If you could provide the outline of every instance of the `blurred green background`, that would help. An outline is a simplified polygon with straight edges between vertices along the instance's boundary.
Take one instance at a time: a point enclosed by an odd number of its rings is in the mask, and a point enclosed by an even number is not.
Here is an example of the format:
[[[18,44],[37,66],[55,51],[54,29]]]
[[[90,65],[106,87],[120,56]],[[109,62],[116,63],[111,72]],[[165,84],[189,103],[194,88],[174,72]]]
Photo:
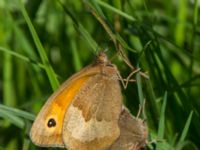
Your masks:
[[[37,150],[42,148],[35,146],[30,142],[28,135],[32,122],[35,116],[52,92],[57,89],[60,83],[85,66],[91,63],[100,49],[108,49],[106,52],[113,63],[117,65],[122,77],[125,78],[132,72],[132,68],[127,65],[117,52],[120,48],[135,68],[139,68],[149,76],[149,80],[138,73],[132,77],[138,81],[134,83],[130,82],[126,90],[122,88],[125,104],[135,116],[137,114],[140,104],[142,105],[145,99],[145,106],[141,117],[145,119],[148,125],[149,133],[148,142],[149,140],[148,149],[165,150],[181,149],[190,150],[196,150],[200,145],[200,44],[200,26],[199,12],[200,2],[197,0],[165,0],[161,1],[155,0],[150,1],[140,0],[75,0],[26,0],[22,1],[18,0],[1,0],[0,3],[0,150]]]

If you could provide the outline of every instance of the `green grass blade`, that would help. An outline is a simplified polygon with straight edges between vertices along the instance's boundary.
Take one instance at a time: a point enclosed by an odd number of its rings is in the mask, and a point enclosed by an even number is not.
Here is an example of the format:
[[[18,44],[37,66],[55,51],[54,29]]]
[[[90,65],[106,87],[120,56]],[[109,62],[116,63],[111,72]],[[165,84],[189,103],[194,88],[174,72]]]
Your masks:
[[[137,84],[138,92],[140,104],[142,105],[143,104],[144,98],[142,90],[142,86],[141,77],[139,73],[137,73],[136,78],[137,83],[136,81]]]
[[[43,47],[36,32],[32,23],[27,13],[23,4],[21,2],[21,11],[29,28],[30,31],[36,46],[39,54],[44,66],[45,66],[45,70],[49,79],[50,82],[53,89],[54,90],[56,90],[58,88],[59,84],[58,79],[57,81],[56,75],[52,67],[51,66],[47,56]]]
[[[129,15],[114,7],[113,7],[110,5],[100,0],[95,0],[98,4],[107,9],[118,14],[123,17],[131,21],[136,21],[136,19],[132,16]]]
[[[186,136],[188,133],[189,127],[192,119],[193,113],[193,111],[191,111],[187,120],[185,126],[183,130],[180,138],[178,143],[180,143],[184,141],[186,137]]]
[[[59,2],[63,8],[66,14],[70,17],[74,24],[74,26],[76,29],[76,30],[80,32],[82,36],[86,39],[87,43],[91,46],[92,49],[95,53],[96,54],[98,48],[98,44],[96,42],[92,37],[90,34],[79,21],[78,22],[76,18],[71,11],[67,8],[69,7],[66,7],[60,0]]]
[[[38,66],[39,67],[43,69],[45,68],[44,65],[33,60],[32,60],[29,58],[23,55],[11,50],[0,46],[0,51],[4,52],[11,55],[16,57],[22,60],[33,64]]]
[[[0,110],[0,117],[1,117],[8,120],[12,123],[18,127],[22,129],[23,127],[24,129],[24,124],[25,126],[23,119],[21,119],[21,118],[14,115],[12,114],[14,113],[11,113],[8,111],[1,109]]]
[[[88,31],[84,28],[82,24],[79,23],[78,28],[78,29],[83,36],[91,47],[92,47],[93,51],[96,53],[98,48],[98,44],[96,42],[91,36]]]
[[[136,79],[137,83],[136,81],[137,85],[138,93],[140,104],[142,107],[144,103],[144,97],[142,89],[142,84],[141,77],[140,73],[137,73],[136,75]],[[142,117],[145,118],[146,118],[145,113],[145,111],[142,111]],[[138,63],[137,68],[139,68],[139,64]]]
[[[4,55],[4,67],[5,65],[3,72],[3,99],[4,97],[3,101],[6,105],[13,106],[17,105],[16,104],[16,94],[14,89],[13,88],[13,83],[14,85],[12,78],[13,73],[13,69],[12,56],[6,53]]]
[[[14,25],[13,24],[14,32],[15,34],[17,39],[19,39],[21,40],[17,43],[19,47],[16,46],[16,47],[18,50],[20,46],[20,50],[24,52],[23,53],[30,57],[31,59],[38,60],[38,57],[35,50],[34,49],[31,44],[30,41],[27,40],[26,35],[23,31],[19,26],[19,25],[14,22],[14,20],[12,20],[12,22]]]
[[[95,7],[97,12],[104,18],[106,18],[101,8],[98,3],[94,0],[91,0],[90,2],[93,6],[94,4],[94,8]]]
[[[185,32],[185,24],[183,23],[187,22],[187,13],[188,1],[186,0],[181,0],[178,8],[178,20],[175,31],[175,39],[178,44],[178,45],[182,45],[184,41],[185,35],[184,36]]]
[[[82,68],[82,65],[80,60],[80,56],[77,50],[76,43],[75,45],[75,41],[74,39],[71,43],[71,47],[73,55],[74,65],[75,70],[78,71]]]
[[[32,114],[28,112],[18,109],[10,107],[0,104],[0,110],[4,110],[4,111],[14,115],[17,116],[25,118],[25,119],[33,121],[35,118],[36,117]]]
[[[198,6],[198,0],[195,0],[194,2],[194,6],[193,19],[193,24],[196,26],[198,22],[198,18],[199,6],[198,8],[199,4]]]
[[[195,146],[192,142],[188,141],[184,141],[180,143],[175,147],[175,150],[183,150],[187,149],[188,146],[190,150],[199,150],[198,146],[197,148],[196,145]]]
[[[165,112],[167,100],[167,92],[165,92],[163,100],[163,104],[162,104],[160,116],[158,130],[158,139],[163,139],[164,138],[165,126]],[[156,148],[156,150],[161,150],[162,148],[162,143],[157,143]]]

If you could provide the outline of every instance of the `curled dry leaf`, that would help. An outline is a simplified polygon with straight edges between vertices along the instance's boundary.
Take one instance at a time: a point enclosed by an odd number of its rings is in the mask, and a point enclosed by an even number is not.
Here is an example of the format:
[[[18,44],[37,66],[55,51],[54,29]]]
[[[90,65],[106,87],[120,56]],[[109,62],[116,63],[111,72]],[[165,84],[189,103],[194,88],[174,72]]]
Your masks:
[[[147,127],[144,121],[140,119],[135,117],[125,108],[124,108],[121,113],[119,121],[120,130],[120,134],[119,138],[106,150],[139,150],[146,147],[146,141],[148,134],[148,132]]]

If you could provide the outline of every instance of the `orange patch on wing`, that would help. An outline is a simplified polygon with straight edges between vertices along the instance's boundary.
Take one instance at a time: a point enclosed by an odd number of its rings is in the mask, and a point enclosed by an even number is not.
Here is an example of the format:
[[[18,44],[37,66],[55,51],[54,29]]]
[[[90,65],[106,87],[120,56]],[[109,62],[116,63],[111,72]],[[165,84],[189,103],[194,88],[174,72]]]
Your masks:
[[[56,119],[62,122],[63,122],[64,116],[75,95],[76,95],[79,90],[84,83],[89,77],[90,76],[86,76],[76,80],[69,85],[66,89],[61,92],[51,104],[48,111],[47,110],[47,115],[48,117],[48,114],[55,115],[59,118]],[[61,125],[59,129],[60,133],[59,131],[60,134],[62,130],[62,124],[59,125]],[[47,119],[49,118],[45,118]],[[61,115],[58,115],[59,114]]]
[[[47,104],[43,107],[38,116],[36,119],[37,120],[33,125],[31,133],[31,138],[33,142],[37,145],[44,146],[53,146],[58,147],[56,146],[62,147],[63,143],[62,136],[62,131],[64,116],[74,97],[82,86],[92,75],[86,75],[79,78],[68,83],[68,86],[66,87],[58,93],[54,93],[57,95],[52,96],[47,102]],[[50,119],[56,120],[55,121],[57,126],[53,127],[48,127],[48,123]]]

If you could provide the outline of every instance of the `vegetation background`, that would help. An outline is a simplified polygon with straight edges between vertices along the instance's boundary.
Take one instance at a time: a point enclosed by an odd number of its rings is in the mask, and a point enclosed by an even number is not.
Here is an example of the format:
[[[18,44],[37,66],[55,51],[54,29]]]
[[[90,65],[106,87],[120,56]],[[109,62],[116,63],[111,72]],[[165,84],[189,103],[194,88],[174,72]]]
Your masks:
[[[43,149],[33,145],[28,138],[28,133],[35,116],[41,107],[54,90],[57,89],[58,85],[83,67],[91,63],[94,57],[100,49],[108,49],[107,53],[112,62],[116,64],[121,74],[125,79],[134,69],[127,65],[117,51],[121,49],[135,68],[141,68],[141,72],[147,72],[149,79],[143,77],[139,72],[132,77],[138,81],[134,83],[130,82],[127,89],[122,89],[125,104],[135,116],[137,114],[140,104],[142,105],[145,99],[145,105],[144,110],[141,116],[147,121],[149,132],[149,139],[148,149],[165,150],[181,149],[190,150],[196,150],[200,145],[200,72],[200,24],[199,12],[200,2],[197,0],[165,0],[161,1],[157,0],[81,0],[28,0],[24,1],[16,0],[1,0],[0,3],[0,150],[34,150]]]

